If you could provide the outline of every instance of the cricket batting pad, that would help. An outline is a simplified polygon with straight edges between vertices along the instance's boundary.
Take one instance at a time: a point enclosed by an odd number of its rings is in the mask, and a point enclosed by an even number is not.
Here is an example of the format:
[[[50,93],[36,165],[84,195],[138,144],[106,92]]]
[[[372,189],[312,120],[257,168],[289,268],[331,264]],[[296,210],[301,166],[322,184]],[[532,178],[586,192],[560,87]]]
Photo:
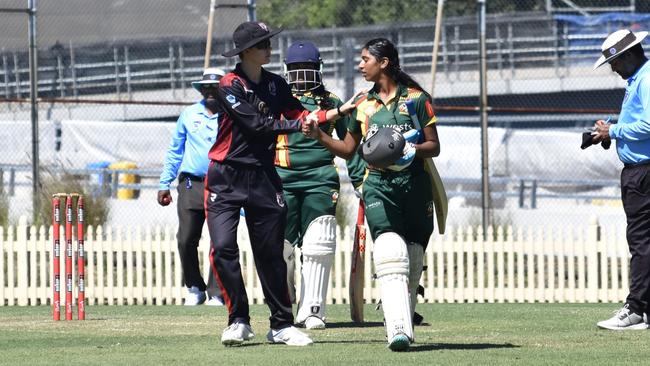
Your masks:
[[[289,241],[285,240],[284,242],[283,255],[285,262],[287,266],[287,281],[290,299],[291,303],[295,303],[296,299],[295,288],[295,254],[294,247]]]
[[[299,308],[296,318],[296,323],[303,323],[309,316],[314,316],[324,320],[325,312],[325,299],[328,288],[330,272],[335,251],[336,243],[336,220],[334,216],[330,215],[325,215],[317,218],[312,221],[305,232],[302,245],[302,278]]]
[[[374,243],[373,258],[377,280],[379,284],[388,342],[392,340],[397,334],[403,334],[413,341],[413,331],[408,283],[409,277],[409,255],[406,244],[400,235],[389,231],[378,236]]]
[[[422,272],[423,266],[423,262],[424,248],[418,243],[411,242],[407,247],[409,258],[409,264],[410,268],[409,275],[409,285],[410,303],[411,317],[413,316],[417,301],[417,290]]]

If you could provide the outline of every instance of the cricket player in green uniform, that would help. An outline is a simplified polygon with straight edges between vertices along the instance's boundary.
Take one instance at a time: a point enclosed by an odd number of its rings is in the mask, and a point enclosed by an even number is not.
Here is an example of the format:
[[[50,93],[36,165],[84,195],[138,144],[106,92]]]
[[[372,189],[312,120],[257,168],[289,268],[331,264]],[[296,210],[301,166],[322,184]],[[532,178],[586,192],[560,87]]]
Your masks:
[[[381,168],[372,165],[372,161],[364,157],[368,163],[369,172],[363,184],[363,197],[366,209],[366,217],[374,243],[373,258],[382,304],[389,348],[394,351],[407,351],[414,338],[412,320],[418,283],[422,272],[424,250],[433,231],[433,204],[430,178],[424,169],[423,158],[438,156],[441,150],[435,125],[436,120],[429,95],[407,74],[400,69],[397,49],[388,39],[378,38],[367,42],[362,49],[359,69],[366,80],[374,83],[373,88],[355,102],[357,108],[351,111],[354,121],[349,128],[349,133],[342,141],[338,141],[323,133],[312,123],[303,127],[303,132],[318,140],[334,154],[346,159],[354,154],[362,138],[369,139],[382,128],[388,127],[402,133],[406,143],[392,165]],[[422,129],[418,130],[407,109],[406,101],[414,104],[417,118]]]
[[[325,329],[325,301],[336,244],[336,207],[340,190],[339,176],[334,163],[334,155],[316,141],[300,134],[285,134],[278,136],[276,147],[276,169],[282,180],[287,212],[287,222],[285,232],[285,259],[287,263],[290,294],[295,301],[295,288],[294,281],[295,265],[294,246],[301,246],[302,258],[302,282],[296,322],[310,329]],[[305,41],[299,41],[292,44],[287,51],[285,61],[286,71],[285,76],[295,96],[309,111],[334,109],[344,104],[338,97],[325,89],[322,83],[322,62],[319,51],[313,43]],[[341,139],[346,135],[349,122],[349,115],[332,122],[323,123],[318,126],[324,133],[331,135],[334,130]],[[357,157],[348,162],[348,170],[351,180],[355,186],[360,185],[365,171],[365,164]]]

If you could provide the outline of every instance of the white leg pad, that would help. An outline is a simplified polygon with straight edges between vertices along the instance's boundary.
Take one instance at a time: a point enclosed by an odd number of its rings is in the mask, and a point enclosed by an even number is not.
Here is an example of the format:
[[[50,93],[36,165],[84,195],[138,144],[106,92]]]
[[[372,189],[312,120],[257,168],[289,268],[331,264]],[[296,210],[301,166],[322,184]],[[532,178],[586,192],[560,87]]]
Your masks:
[[[312,221],[305,232],[302,245],[302,277],[299,309],[296,318],[296,323],[303,323],[308,317],[313,316],[317,317],[325,322],[325,300],[328,289],[330,273],[334,256],[336,244],[336,220],[334,216],[330,215],[325,215],[317,218]]]
[[[290,299],[291,303],[295,303],[296,299],[295,280],[295,252],[294,247],[289,241],[285,240],[284,242],[283,255],[285,262],[287,266],[287,281]]]
[[[423,262],[424,248],[420,245],[416,243],[410,243],[407,247],[409,258],[409,264],[410,268],[409,275],[409,286],[411,317],[412,318],[414,313],[417,301],[417,290],[422,272],[423,266]]]
[[[401,236],[393,232],[380,234],[374,242],[373,255],[376,276],[380,289],[380,296],[383,308],[388,342],[390,343],[396,335],[403,334],[413,341],[413,333],[412,318],[410,314],[410,302],[408,282],[409,274],[409,257],[406,243]]]

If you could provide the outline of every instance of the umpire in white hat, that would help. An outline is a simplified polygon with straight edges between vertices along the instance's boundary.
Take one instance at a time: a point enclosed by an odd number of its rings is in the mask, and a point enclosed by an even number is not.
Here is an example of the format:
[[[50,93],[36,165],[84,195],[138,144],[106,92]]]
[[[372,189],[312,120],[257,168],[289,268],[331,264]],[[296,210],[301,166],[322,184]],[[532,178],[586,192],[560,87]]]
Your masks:
[[[650,310],[650,65],[645,55],[641,44],[648,32],[633,32],[629,30],[619,30],[609,35],[602,45],[602,54],[595,64],[594,70],[608,62],[612,71],[620,75],[627,83],[617,124],[609,124],[602,120],[596,121],[593,144],[615,140],[619,159],[625,164],[621,174],[621,189],[623,206],[627,220],[627,241],[631,255],[630,266],[630,289],[624,305],[612,318],[596,323],[601,328],[615,330],[647,329],[648,325],[644,317]]]
[[[204,179],[209,165],[208,152],[216,140],[219,118],[215,96],[220,80],[224,75],[224,71],[218,68],[206,68],[200,80],[192,82],[192,86],[203,96],[202,100],[184,109],[178,119],[166,156],[160,180],[157,201],[162,206],[168,206],[172,200],[170,189],[171,182],[178,176],[178,195],[177,210],[179,221],[177,236],[179,254],[187,293],[184,304],[188,306],[199,305],[207,301],[207,305],[222,305],[221,292],[215,282],[214,276],[209,276],[207,287],[201,273],[197,250],[205,219],[204,202]]]

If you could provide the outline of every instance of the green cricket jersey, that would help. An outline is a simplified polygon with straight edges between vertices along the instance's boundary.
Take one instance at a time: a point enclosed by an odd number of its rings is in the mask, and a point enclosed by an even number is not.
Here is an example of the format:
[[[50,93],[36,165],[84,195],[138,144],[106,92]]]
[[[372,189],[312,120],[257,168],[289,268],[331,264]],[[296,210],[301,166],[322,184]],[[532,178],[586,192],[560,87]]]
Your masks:
[[[433,206],[431,186],[432,182],[424,169],[424,162],[417,156],[408,168],[400,171],[374,169],[370,171],[363,185],[363,198],[366,209],[365,213],[371,235],[374,241],[381,233],[394,232],[404,237],[407,242],[417,243],[426,248],[433,230]],[[437,122],[429,97],[420,90],[398,84],[396,95],[385,105],[374,88],[356,102],[357,106],[352,115],[356,123],[352,123],[349,128],[349,132],[365,135],[379,128],[388,127],[404,132],[415,128],[405,104],[408,99],[414,100],[418,118],[423,128]]]
[[[415,127],[409,115],[405,102],[409,99],[414,101],[418,118],[423,128],[436,122],[436,118],[429,98],[420,90],[414,88],[410,88],[402,84],[398,84],[398,88],[396,92],[395,97],[386,104],[380,98],[377,90],[373,88],[356,102],[357,107],[351,114],[353,119],[356,123],[349,124],[349,131],[364,136],[370,131],[376,131],[376,129],[384,127],[391,127],[403,133],[415,128]],[[423,162],[421,158],[416,157],[408,169],[412,170],[416,169],[423,170]]]
[[[333,160],[335,156],[318,142],[299,133],[279,135],[277,139],[275,163],[277,170],[286,188],[308,188],[329,183],[338,185],[338,175]],[[295,95],[306,109],[313,111],[317,109],[334,109],[343,104],[337,96],[326,91],[322,94],[316,94],[309,92],[303,95]],[[347,133],[351,117],[347,116],[334,121],[320,124],[320,129],[331,135],[335,129],[338,136],[342,140]],[[356,155],[354,158],[347,162],[348,174],[354,184],[362,181],[365,168],[363,161]]]

